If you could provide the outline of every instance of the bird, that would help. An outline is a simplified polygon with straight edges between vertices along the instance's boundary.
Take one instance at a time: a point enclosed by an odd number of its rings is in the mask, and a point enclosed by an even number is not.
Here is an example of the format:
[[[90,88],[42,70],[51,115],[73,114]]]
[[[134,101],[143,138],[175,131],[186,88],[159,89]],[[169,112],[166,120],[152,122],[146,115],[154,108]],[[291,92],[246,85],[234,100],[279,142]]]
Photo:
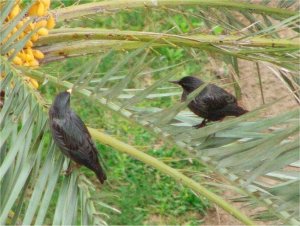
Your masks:
[[[106,175],[99,161],[99,154],[88,130],[84,123],[81,119],[70,107],[70,95],[72,91],[70,88],[69,90],[59,93],[55,98],[49,110],[49,120],[50,128],[54,142],[60,149],[64,155],[68,157],[72,160],[79,165],[83,165],[93,171],[102,185],[107,178]]]
[[[195,114],[203,118],[203,122],[193,127],[200,128],[206,126],[206,122],[223,120],[227,116],[235,116],[237,117],[244,114],[248,111],[239,106],[235,97],[231,94],[225,90],[213,84],[208,84],[201,91],[188,105],[188,108]],[[181,101],[185,101],[187,98],[187,96],[199,87],[205,83],[196,77],[192,76],[186,76],[177,81],[170,81],[170,82],[181,86],[183,90]]]

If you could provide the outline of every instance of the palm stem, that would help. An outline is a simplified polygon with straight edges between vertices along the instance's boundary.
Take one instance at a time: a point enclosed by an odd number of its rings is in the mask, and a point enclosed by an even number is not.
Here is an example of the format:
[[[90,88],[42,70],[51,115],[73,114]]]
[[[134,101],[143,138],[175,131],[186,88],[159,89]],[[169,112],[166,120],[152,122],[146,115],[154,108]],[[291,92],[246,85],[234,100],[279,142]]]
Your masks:
[[[249,225],[254,225],[254,223],[245,215],[233,206],[227,202],[219,196],[213,193],[195,181],[189,178],[175,169],[169,166],[155,158],[145,153],[140,151],[135,148],[112,137],[97,130],[92,128],[88,128],[93,138],[97,140],[101,143],[110,146],[115,149],[119,151],[127,154],[145,163],[146,164],[151,166],[163,173],[171,177],[177,181],[188,187],[197,193],[202,195],[222,208],[244,224]]]
[[[99,29],[92,29],[75,28],[71,29],[62,29],[54,30],[48,37],[43,37],[36,43],[38,47],[46,56],[41,63],[46,63],[71,57],[75,57],[88,54],[93,54],[101,52],[108,49],[122,50],[127,49],[136,49],[151,41],[151,47],[172,46],[170,47],[184,46],[194,48],[198,48],[202,50],[224,54],[248,60],[257,61],[257,60],[266,61],[286,68],[290,67],[291,63],[298,63],[297,58],[290,58],[288,62],[281,63],[274,54],[274,51],[282,53],[290,53],[297,50],[300,46],[298,40],[277,39],[273,39],[256,37],[252,37],[242,40],[240,36],[232,36],[228,35],[224,36],[206,35],[201,34],[199,35],[186,36],[149,32],[123,31]],[[262,50],[269,57],[261,56]],[[252,47],[261,47],[255,49]],[[233,47],[234,49],[229,49]]]
[[[270,47],[274,48],[278,47],[291,48],[300,48],[299,40],[277,39],[270,38],[252,37],[241,40],[244,37],[233,35],[212,35],[200,34],[187,36],[170,34],[150,32],[126,31],[103,29],[68,28],[66,29],[57,29],[50,32],[50,35],[41,37],[37,43],[37,45],[50,45],[56,43],[73,41],[92,40],[114,40],[137,41],[141,41],[146,42],[153,41],[160,44],[166,44],[175,46],[202,47],[205,45],[221,45],[253,47]]]
[[[143,7],[149,8],[160,7],[188,6],[212,7],[221,8],[225,8],[239,10],[250,10],[259,13],[272,14],[284,16],[286,17],[296,15],[297,13],[296,11],[292,11],[285,9],[269,7],[264,5],[254,4],[233,0],[114,0],[110,1],[105,1],[94,3],[90,3],[78,5],[75,5],[67,7],[54,10],[52,12],[55,16],[57,21],[61,21],[65,20],[79,17],[87,15],[118,11],[123,9],[127,9]]]

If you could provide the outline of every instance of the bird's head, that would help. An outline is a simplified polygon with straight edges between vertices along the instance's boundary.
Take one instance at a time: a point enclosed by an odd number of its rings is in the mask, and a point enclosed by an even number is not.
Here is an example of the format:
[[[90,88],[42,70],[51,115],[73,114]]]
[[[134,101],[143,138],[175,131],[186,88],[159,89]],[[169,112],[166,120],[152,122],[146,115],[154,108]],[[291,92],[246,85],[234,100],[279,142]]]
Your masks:
[[[191,76],[187,76],[177,81],[169,81],[172,83],[180,85],[184,90],[188,92],[192,92],[198,88],[199,86],[203,84],[203,82],[199,79],[195,77]]]
[[[72,90],[69,90],[62,92],[57,95],[52,105],[55,111],[58,116],[64,114],[65,111],[69,110],[70,104],[70,95]]]

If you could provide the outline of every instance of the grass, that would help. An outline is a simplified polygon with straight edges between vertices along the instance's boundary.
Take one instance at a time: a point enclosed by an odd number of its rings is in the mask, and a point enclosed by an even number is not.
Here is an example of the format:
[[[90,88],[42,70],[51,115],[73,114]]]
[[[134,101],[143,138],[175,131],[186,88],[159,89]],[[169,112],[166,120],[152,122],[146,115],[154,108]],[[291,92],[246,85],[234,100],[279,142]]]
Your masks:
[[[114,205],[122,211],[121,214],[113,216],[108,222],[110,224],[142,224],[146,221],[149,221],[153,215],[163,216],[169,218],[167,224],[174,223],[185,223],[189,220],[189,215],[185,215],[188,211],[200,213],[204,213],[207,206],[207,202],[200,200],[189,190],[180,186],[170,178],[160,174],[154,170],[135,160],[130,158],[130,157],[111,152],[112,150],[101,147],[107,157],[107,150],[111,158],[106,161],[108,166],[114,166],[108,168],[111,186],[105,187],[104,191],[113,189],[119,198],[105,201],[110,204]],[[171,158],[177,153],[174,149],[160,148],[161,149],[149,151],[149,154],[159,153],[163,158],[167,156]],[[183,221],[179,222],[177,218],[179,215]]]

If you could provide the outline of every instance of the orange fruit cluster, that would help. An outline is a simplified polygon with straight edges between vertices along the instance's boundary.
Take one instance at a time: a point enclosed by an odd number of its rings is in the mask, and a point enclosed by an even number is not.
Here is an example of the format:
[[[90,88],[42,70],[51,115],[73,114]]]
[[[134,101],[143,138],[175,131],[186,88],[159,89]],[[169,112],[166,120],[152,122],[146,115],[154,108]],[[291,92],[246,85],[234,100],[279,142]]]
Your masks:
[[[15,33],[24,26],[24,23],[29,20],[29,18],[33,16],[38,18],[33,22],[29,23],[29,24],[18,37],[16,41],[21,40],[28,34],[34,30],[36,31],[27,42],[24,47],[13,59],[13,63],[16,65],[21,65],[31,67],[35,67],[39,66],[39,60],[44,59],[44,54],[39,50],[33,48],[33,43],[37,41],[40,36],[44,36],[48,35],[48,30],[54,28],[55,24],[54,16],[48,13],[50,5],[50,0],[36,0],[30,8],[25,16],[8,35],[1,44],[3,44]],[[14,6],[5,20],[6,23],[8,23],[18,15],[21,11],[20,0],[16,0],[15,4]],[[38,84],[36,80],[31,78],[27,78],[35,88],[38,88]],[[13,50],[8,53],[8,57],[12,54],[14,50]]]

